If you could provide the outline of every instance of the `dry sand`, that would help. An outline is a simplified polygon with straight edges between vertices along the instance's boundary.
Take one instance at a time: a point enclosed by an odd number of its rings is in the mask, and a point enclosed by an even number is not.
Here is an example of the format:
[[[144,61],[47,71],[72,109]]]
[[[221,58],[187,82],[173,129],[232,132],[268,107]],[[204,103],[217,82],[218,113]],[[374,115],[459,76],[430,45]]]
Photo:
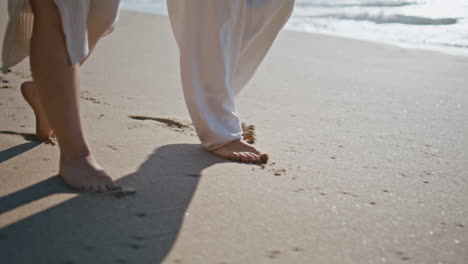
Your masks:
[[[409,50],[378,44],[311,34],[283,32],[256,76],[238,99],[238,109],[243,120],[256,126],[258,147],[269,152],[273,162],[263,167],[225,162],[202,150],[193,131],[184,127],[182,132],[156,120],[133,119],[128,116],[144,116],[189,122],[179,82],[177,50],[166,17],[123,12],[119,26],[113,34],[102,42],[82,70],[82,109],[87,135],[99,161],[117,181],[137,188],[138,194],[121,198],[71,193],[57,177],[58,146],[30,142],[34,124],[32,112],[21,98],[19,84],[30,76],[26,61],[1,78],[8,81],[0,91],[0,263],[6,263],[254,263],[468,263],[468,58],[449,56],[432,52]],[[5,0],[0,5],[0,34],[5,28]]]

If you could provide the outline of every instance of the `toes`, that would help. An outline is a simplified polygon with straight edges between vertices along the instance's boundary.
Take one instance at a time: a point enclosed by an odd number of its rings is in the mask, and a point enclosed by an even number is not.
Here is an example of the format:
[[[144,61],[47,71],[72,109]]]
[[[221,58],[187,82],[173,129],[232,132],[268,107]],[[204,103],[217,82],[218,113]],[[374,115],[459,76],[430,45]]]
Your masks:
[[[239,153],[235,152],[232,153],[232,157],[231,159],[235,161],[237,161],[241,160],[241,155]]]
[[[253,159],[252,163],[257,163],[261,162],[261,157],[260,156],[256,154],[252,154],[253,158]]]
[[[239,153],[240,158],[239,161],[244,162],[249,162],[249,158],[250,160],[248,153]]]
[[[106,184],[106,185],[109,191],[110,190],[111,190],[119,187],[121,187],[114,182],[112,181]]]
[[[242,159],[242,157],[240,153],[236,152],[221,151],[217,151],[213,153],[220,157],[226,159],[236,161],[241,161]]]
[[[249,144],[242,140],[240,140],[215,151],[213,151],[214,154],[221,157],[225,159],[246,163],[260,163],[268,161],[268,156],[265,154],[263,154],[255,148]]]
[[[269,158],[268,154],[264,153],[260,154],[261,163],[262,162],[266,162],[264,163],[268,162]]]
[[[262,162],[261,156],[256,154],[254,154],[255,158],[254,163],[258,163]]]
[[[104,191],[103,192],[111,190],[119,186],[116,185],[118,184],[115,184],[111,177],[106,174],[102,176],[104,177],[103,178],[100,185],[100,191]]]
[[[248,154],[249,158],[249,162],[252,163],[256,163],[259,157],[259,156],[253,153],[250,153]]]
[[[219,155],[222,157],[232,160],[247,163],[258,163],[262,162],[262,158],[261,156],[254,153],[248,152],[231,152],[233,153],[229,153],[229,155]],[[222,153],[217,153],[220,154]]]
[[[106,191],[111,190],[117,187],[118,187],[110,176],[104,171],[100,171],[100,177],[101,175],[100,182],[103,187],[104,185],[106,189]]]
[[[256,155],[252,153],[244,152],[242,153],[240,153],[241,160],[242,162],[251,163],[255,162],[256,158]]]

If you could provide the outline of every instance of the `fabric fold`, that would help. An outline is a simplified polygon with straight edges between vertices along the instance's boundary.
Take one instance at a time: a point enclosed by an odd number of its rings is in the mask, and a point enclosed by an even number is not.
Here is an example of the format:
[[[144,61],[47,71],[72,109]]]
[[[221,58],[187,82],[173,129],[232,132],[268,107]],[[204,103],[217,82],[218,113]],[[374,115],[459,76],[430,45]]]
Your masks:
[[[235,112],[235,97],[251,78],[272,45],[277,35],[290,16],[294,5],[295,0],[169,0],[167,2],[172,27],[180,52],[180,67],[183,90],[188,109],[198,135],[204,148],[208,150],[213,150],[235,140],[242,138],[241,122]]]
[[[63,30],[65,37],[67,50],[71,64],[79,63],[88,56],[89,52],[88,33],[90,31],[99,36],[103,36],[111,32],[118,18],[118,12],[121,0],[54,0],[61,17]],[[30,4],[28,0],[9,0],[8,5],[9,21],[7,27],[3,44],[2,57],[2,71],[5,72],[9,68],[17,64],[29,56],[29,50],[33,27],[34,16]]]

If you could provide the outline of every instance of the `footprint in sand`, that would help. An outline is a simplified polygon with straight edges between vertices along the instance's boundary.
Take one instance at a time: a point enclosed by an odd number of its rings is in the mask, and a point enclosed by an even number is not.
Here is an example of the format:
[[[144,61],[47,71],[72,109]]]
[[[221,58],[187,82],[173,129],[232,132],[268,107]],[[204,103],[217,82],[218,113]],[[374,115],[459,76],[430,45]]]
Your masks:
[[[80,98],[84,100],[91,101],[92,103],[99,104],[108,104],[96,98],[92,97],[88,91],[85,90],[80,92]]]
[[[114,146],[110,145],[106,145],[106,147],[110,148],[112,150],[118,150],[118,148]]]
[[[13,74],[22,78],[25,79],[31,78],[32,76],[31,72],[24,72],[20,71],[17,71],[13,72]]]
[[[165,127],[175,132],[178,132],[184,134],[189,134],[193,135],[193,133],[191,133],[194,129],[191,123],[187,121],[178,121],[174,119],[166,118],[154,117],[144,116],[134,115],[130,115],[129,118],[136,120],[143,121],[148,120],[155,121],[160,123]]]
[[[272,173],[275,176],[281,176],[285,174],[286,174],[286,169],[282,168],[277,168],[276,166],[276,162],[272,162],[268,164],[264,164],[260,165],[260,168],[263,170],[267,170],[267,171]]]
[[[268,257],[272,259],[276,258],[277,257],[281,254],[281,251],[279,250],[273,250],[269,252]]]
[[[346,195],[352,196],[352,197],[356,198],[360,197],[358,195],[348,192],[341,192],[341,194]]]

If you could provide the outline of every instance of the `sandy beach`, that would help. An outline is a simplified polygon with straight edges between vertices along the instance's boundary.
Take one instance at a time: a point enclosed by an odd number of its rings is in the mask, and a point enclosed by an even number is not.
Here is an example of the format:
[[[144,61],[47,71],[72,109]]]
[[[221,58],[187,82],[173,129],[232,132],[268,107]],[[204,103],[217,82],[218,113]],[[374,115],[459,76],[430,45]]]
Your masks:
[[[265,263],[451,263],[468,264],[468,58],[328,36],[283,31],[256,75],[238,98],[237,109],[243,121],[256,126],[258,147],[270,153],[271,161],[263,167],[227,162],[203,150],[192,128],[184,102],[179,79],[178,54],[167,17],[124,11],[114,33],[102,41],[82,70],[82,114],[87,136],[99,162],[119,183],[137,188],[135,196],[118,197],[72,193],[57,176],[58,146],[33,141],[34,123],[33,113],[21,96],[19,85],[30,77],[27,60],[14,68],[10,74],[0,74],[0,263],[194,263],[198,264]],[[0,37],[4,32],[6,21],[6,2],[0,2]]]

